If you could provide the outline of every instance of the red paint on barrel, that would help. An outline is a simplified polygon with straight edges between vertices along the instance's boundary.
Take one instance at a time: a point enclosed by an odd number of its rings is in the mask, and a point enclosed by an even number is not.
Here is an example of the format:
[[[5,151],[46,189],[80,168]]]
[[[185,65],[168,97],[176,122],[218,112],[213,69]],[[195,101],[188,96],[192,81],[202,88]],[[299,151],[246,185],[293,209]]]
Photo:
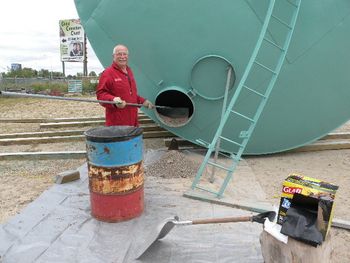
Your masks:
[[[143,186],[135,191],[124,194],[113,195],[97,194],[99,193],[90,192],[91,210],[92,216],[101,221],[110,222],[117,222],[126,220],[131,219],[137,217],[141,215],[144,209],[144,190]]]
[[[143,187],[144,183],[143,174],[143,168],[142,161],[130,165],[115,167],[102,167],[89,164],[89,185],[92,216],[99,220],[109,222],[115,222],[127,220],[138,216],[143,212],[144,194]]]

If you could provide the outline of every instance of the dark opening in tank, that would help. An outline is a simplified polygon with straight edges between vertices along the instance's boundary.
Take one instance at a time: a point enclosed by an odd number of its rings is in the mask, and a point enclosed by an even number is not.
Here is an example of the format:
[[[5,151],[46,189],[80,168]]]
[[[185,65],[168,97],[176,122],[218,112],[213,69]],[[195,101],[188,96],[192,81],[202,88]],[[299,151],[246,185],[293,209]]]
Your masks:
[[[184,92],[179,90],[174,89],[170,89],[162,92],[156,97],[155,104],[161,106],[165,106],[161,108],[156,108],[156,114],[159,119],[166,125],[172,127],[179,127],[183,126],[189,122],[192,117],[194,110],[194,106],[192,101],[188,95]]]

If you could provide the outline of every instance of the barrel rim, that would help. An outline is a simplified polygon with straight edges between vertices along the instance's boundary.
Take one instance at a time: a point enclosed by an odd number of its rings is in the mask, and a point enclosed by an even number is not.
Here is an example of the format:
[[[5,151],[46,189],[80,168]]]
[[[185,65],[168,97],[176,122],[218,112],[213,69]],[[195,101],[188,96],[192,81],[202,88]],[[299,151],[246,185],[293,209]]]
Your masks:
[[[142,135],[143,131],[143,129],[139,127],[129,126],[100,126],[102,127],[98,127],[92,128],[84,132],[84,134],[86,138],[86,140],[93,142],[104,142],[102,143],[111,142],[126,141],[136,137]],[[120,134],[117,134],[113,136],[109,136],[96,134],[97,131],[104,131],[107,130],[124,131]]]

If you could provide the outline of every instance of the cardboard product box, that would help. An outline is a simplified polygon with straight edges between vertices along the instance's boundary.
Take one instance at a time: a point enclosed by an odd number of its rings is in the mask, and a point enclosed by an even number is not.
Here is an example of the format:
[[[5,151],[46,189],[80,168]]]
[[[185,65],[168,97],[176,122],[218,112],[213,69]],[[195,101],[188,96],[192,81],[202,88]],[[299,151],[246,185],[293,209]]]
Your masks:
[[[294,173],[288,176],[283,183],[279,209],[278,214],[277,223],[282,225],[288,210],[291,206],[304,207],[317,215],[317,228],[322,234],[324,241],[330,228],[333,216],[334,201],[336,192],[339,187],[333,184],[298,174]],[[317,205],[310,206],[310,201]],[[293,198],[295,194],[296,197],[293,205]]]

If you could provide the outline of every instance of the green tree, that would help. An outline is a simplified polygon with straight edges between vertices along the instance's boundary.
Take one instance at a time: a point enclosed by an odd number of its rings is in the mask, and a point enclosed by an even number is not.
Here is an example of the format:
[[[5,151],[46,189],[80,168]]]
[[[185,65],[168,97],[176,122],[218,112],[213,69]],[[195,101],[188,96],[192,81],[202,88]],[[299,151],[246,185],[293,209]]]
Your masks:
[[[61,77],[59,78],[63,77],[63,73],[59,72],[51,72],[51,74],[53,78],[56,78]]]
[[[87,75],[91,77],[96,77],[97,75],[95,71],[92,71]]]
[[[39,77],[48,78],[50,77],[50,73],[49,70],[45,69],[41,69],[38,73],[38,75]]]
[[[24,69],[12,70],[11,70],[3,75],[5,77],[13,78],[16,77],[23,78],[27,78],[36,77],[37,75],[37,71],[33,69],[29,68],[22,68]]]

